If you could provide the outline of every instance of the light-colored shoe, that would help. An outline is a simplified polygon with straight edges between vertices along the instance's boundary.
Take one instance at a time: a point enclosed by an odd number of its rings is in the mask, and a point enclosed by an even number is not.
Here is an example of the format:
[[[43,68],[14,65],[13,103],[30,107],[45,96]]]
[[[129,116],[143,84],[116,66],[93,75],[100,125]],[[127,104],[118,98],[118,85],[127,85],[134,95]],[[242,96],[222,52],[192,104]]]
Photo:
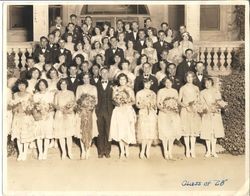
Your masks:
[[[196,156],[195,152],[191,152],[191,156],[192,158],[196,158]]]
[[[126,152],[125,155],[126,158],[130,157],[129,156],[129,152]]]
[[[23,152],[22,156],[22,160],[25,161],[27,158],[27,154],[24,154]]]
[[[61,159],[64,160],[66,159],[66,154],[62,154]]]
[[[209,153],[208,151],[205,155],[206,158],[209,158],[211,155],[210,151]]]
[[[169,158],[169,154],[168,153],[164,153],[164,157],[167,161]]]
[[[150,157],[150,152],[148,151],[146,151],[146,158],[149,159]]]
[[[47,159],[47,153],[43,153],[42,159],[45,160]]]
[[[217,153],[212,153],[212,156],[216,158],[218,158],[218,157]]]
[[[18,155],[17,161],[22,161],[22,155],[23,157],[22,153]]]
[[[190,152],[188,150],[186,153],[186,157],[189,158],[190,158]]]
[[[118,158],[123,159],[124,159],[125,155],[124,157],[124,153],[120,153],[120,157]]]
[[[86,152],[85,158],[88,159],[89,159],[89,154],[90,156],[89,148]]]
[[[68,153],[69,160],[70,158],[72,161],[73,157],[72,153]]]
[[[139,157],[140,159],[144,159],[145,157],[144,153],[140,152]]]
[[[43,154],[41,153],[39,153],[38,158],[38,160],[43,160]]]

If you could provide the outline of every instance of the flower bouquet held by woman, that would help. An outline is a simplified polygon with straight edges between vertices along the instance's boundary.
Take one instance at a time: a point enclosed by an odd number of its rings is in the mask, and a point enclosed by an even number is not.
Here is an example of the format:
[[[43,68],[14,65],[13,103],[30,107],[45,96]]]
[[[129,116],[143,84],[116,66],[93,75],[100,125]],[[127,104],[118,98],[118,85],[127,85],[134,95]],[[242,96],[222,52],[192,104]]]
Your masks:
[[[121,88],[114,87],[114,91],[113,100],[116,106],[120,106],[125,105],[133,102],[132,101],[130,94],[127,89],[123,88],[125,89],[119,89]]]
[[[165,98],[162,104],[163,104],[163,109],[167,111],[171,111],[177,113],[179,113],[179,108],[178,104],[177,99],[176,99],[172,97],[169,97]]]
[[[88,94],[82,94],[80,98],[76,101],[77,104],[75,108],[76,114],[77,112],[80,116],[81,120],[81,125],[80,125],[82,136],[82,140],[85,147],[87,149],[90,147],[92,139],[92,131],[89,130],[92,130],[93,120],[92,115],[94,108],[95,110],[96,102],[96,97],[92,95]]]
[[[36,104],[35,102],[32,110],[32,114],[36,122],[37,121],[42,120],[48,118],[49,111],[50,112],[54,111],[54,105],[50,103],[40,102],[36,102]]]
[[[74,111],[75,103],[74,102],[70,102],[68,103],[63,107],[61,109],[63,114],[72,114]]]

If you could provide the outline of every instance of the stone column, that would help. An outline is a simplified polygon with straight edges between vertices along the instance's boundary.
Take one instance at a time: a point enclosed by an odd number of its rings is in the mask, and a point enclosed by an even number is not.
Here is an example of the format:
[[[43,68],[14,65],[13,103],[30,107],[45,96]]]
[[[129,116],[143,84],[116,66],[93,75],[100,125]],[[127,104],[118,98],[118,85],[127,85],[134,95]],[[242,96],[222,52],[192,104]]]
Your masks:
[[[190,5],[185,5],[185,23],[188,31],[192,37],[194,41],[199,41],[200,39],[200,5],[192,4],[194,5],[188,4]]]
[[[33,41],[39,41],[40,37],[43,36],[47,36],[49,31],[49,11],[48,5],[45,5],[41,4],[39,5],[33,5]]]

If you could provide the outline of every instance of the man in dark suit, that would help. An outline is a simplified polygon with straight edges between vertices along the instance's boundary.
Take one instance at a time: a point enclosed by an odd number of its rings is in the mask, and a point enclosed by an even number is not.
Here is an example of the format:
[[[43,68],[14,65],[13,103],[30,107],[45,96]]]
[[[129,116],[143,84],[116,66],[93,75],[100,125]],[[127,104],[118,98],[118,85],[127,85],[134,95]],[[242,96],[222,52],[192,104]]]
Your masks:
[[[163,61],[166,63],[167,67],[170,63],[167,61],[168,51],[169,50],[163,50],[161,54],[161,60],[159,60],[159,62],[154,64],[152,67],[152,74],[156,74],[157,72],[161,70],[160,65],[160,61],[164,60]]]
[[[71,14],[70,17],[70,22],[74,24],[75,26],[74,31],[76,32],[74,33],[81,34],[82,33],[81,24],[78,25],[78,23],[81,23],[81,20],[77,18],[78,17],[74,14]]]
[[[122,20],[120,19],[117,20],[117,25],[116,26],[117,28],[114,35],[116,35],[114,36],[118,38],[119,33],[124,32],[124,24]]]
[[[170,63],[167,68],[167,77],[172,80],[173,84],[172,82],[172,87],[178,91],[180,90],[178,89],[180,89],[182,85],[180,80],[178,80],[180,79],[176,77],[176,65],[174,63]]]
[[[138,35],[138,27],[139,27],[137,22],[135,21],[133,21],[132,24],[132,31],[128,34],[127,39],[133,42],[134,45],[135,43],[139,38]]]
[[[186,58],[179,64],[177,68],[176,73],[177,79],[178,77],[183,85],[185,84],[185,74],[189,71],[191,71],[195,73],[196,71],[195,69],[196,63],[193,59],[193,50],[191,49],[187,49],[185,52],[185,54]]]
[[[34,67],[35,62],[33,58],[31,57],[27,57],[26,59],[26,63],[24,67],[22,67],[20,74],[20,78],[23,79],[27,79],[25,80],[29,79],[30,73],[29,74],[30,69]]]
[[[85,19],[85,23],[87,24],[88,28],[89,35],[92,36],[94,32],[94,29],[92,25],[93,21],[92,22],[92,17],[90,16],[86,16]]]
[[[48,42],[47,46],[51,52],[52,62],[50,62],[54,64],[55,62],[55,51],[58,49],[59,45],[55,43],[54,42],[55,35],[53,33],[49,33],[48,38]]]
[[[158,89],[158,81],[155,76],[154,77],[151,73],[151,65],[148,63],[144,63],[143,66],[143,74],[136,77],[134,84],[134,88],[135,94],[139,91],[143,89],[144,83],[143,84],[144,79],[148,78],[148,79],[152,81],[152,85],[151,85],[150,89],[156,93],[157,93]]]
[[[54,55],[54,57],[56,62],[59,62],[59,59],[58,59],[61,54],[64,54],[65,56],[65,64],[66,62],[67,66],[70,66],[72,61],[72,56],[71,51],[65,48],[65,40],[61,39],[59,41],[59,48],[55,50]]]
[[[70,34],[72,37],[72,42],[74,43],[78,43],[81,39],[81,35],[80,33],[75,31],[75,25],[73,23],[69,23],[67,27],[68,30],[62,35],[62,37],[66,42],[67,40],[67,38]]]
[[[114,60],[115,55],[119,55],[121,58],[121,62],[123,62],[124,58],[124,53],[122,49],[117,47],[117,39],[116,37],[112,37],[110,40],[111,46],[111,48],[108,48],[105,52],[105,63],[104,63],[108,68],[115,63]]]
[[[98,101],[98,103],[96,107],[97,123],[98,129],[99,134],[97,140],[98,158],[103,158],[104,155],[106,158],[110,158],[111,146],[111,142],[109,142],[110,125],[111,119],[112,114],[114,106],[112,102],[112,94],[113,92],[111,83],[108,79],[109,74],[108,69],[107,67],[103,67],[100,71],[102,80],[97,83]]]
[[[44,54],[45,58],[45,62],[47,63],[51,63],[53,58],[52,53],[52,51],[48,48],[47,43],[48,45],[48,41],[46,37],[45,36],[41,36],[43,37],[40,37],[40,44],[36,46],[35,51],[34,49],[33,57],[36,63],[40,62],[39,61],[39,54]]]
[[[64,34],[66,29],[62,24],[62,20],[60,16],[57,16],[55,20],[55,26],[52,26],[50,29],[50,33],[54,33],[55,30],[59,29],[61,33],[62,36]]]
[[[200,91],[205,89],[206,88],[205,85],[205,78],[208,78],[208,75],[205,70],[205,66],[203,62],[200,61],[196,63],[196,67],[195,68],[196,72],[195,76],[196,76],[194,80],[194,85],[198,86]]]
[[[171,45],[165,41],[164,42],[165,36],[165,34],[163,30],[161,30],[158,32],[158,36],[159,40],[155,43],[153,45],[154,48],[156,49],[158,58],[159,60],[161,59],[161,55],[163,50],[167,50],[171,49]]]
[[[90,84],[97,86],[98,82],[102,79],[101,78],[99,74],[100,66],[97,64],[93,64],[95,65],[92,65],[90,72],[92,74],[92,78],[90,80]]]
[[[77,69],[76,65],[71,65],[69,69],[69,75],[67,79],[68,81],[68,90],[70,90],[74,92],[75,95],[76,93],[77,88],[81,83],[81,82],[79,78],[77,76]]]
[[[134,49],[138,51],[139,53],[140,55],[142,51],[142,49],[143,49],[147,47],[146,42],[146,35],[144,30],[142,29],[141,28],[138,32],[138,36],[139,38],[134,44]]]

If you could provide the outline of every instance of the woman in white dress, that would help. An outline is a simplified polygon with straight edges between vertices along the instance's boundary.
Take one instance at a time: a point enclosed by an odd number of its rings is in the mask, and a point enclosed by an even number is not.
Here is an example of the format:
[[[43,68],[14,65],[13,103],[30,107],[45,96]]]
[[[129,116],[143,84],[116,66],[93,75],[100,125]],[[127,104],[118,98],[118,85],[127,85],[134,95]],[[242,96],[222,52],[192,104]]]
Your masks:
[[[52,64],[48,63],[46,63],[43,68],[43,71],[41,73],[41,79],[47,79],[47,75],[49,70],[53,67]]]
[[[157,133],[157,118],[156,95],[154,91],[150,90],[150,86],[152,85],[152,81],[148,79],[144,79],[144,89],[140,90],[136,95],[136,107],[140,109],[139,112],[137,134],[137,142],[142,144],[141,145],[141,149],[140,156],[139,156],[142,160],[145,156],[145,152],[148,159],[150,156],[150,150],[152,142],[157,139],[158,134]]]
[[[158,86],[162,80],[162,79],[166,77],[167,65],[167,64],[166,60],[161,60],[159,63],[160,67],[160,71],[159,71],[155,74],[155,78],[156,77],[158,81]]]
[[[13,97],[13,106],[16,105],[13,109],[13,120],[11,130],[11,138],[12,140],[16,139],[19,154],[18,155],[17,161],[26,160],[28,147],[30,143],[34,141],[35,137],[34,128],[33,130],[34,119],[31,113],[26,113],[27,110],[32,100],[32,94],[26,91],[27,85],[28,87],[28,82],[24,79],[18,79],[17,82],[18,92],[15,93]]]
[[[121,73],[118,77],[118,87],[116,87],[113,91],[113,101],[117,95],[121,95],[125,93],[126,93],[126,100],[124,104],[122,103],[116,103],[116,105],[113,111],[111,119],[109,141],[115,140],[115,141],[119,142],[120,150],[120,158],[124,158],[124,155],[129,156],[129,144],[136,144],[135,129],[136,115],[134,110],[132,106],[135,102],[135,97],[133,89],[127,86],[128,81],[128,77],[125,74]]]
[[[54,103],[56,108],[56,110],[54,122],[54,137],[59,140],[62,153],[61,157],[63,161],[66,157],[66,146],[67,144],[68,156],[71,160],[72,158],[72,138],[75,134],[76,124],[74,109],[75,101],[75,97],[73,92],[69,90],[67,90],[68,83],[67,79],[61,79],[58,83],[58,90],[59,90],[55,95]]]
[[[117,47],[121,48],[124,52],[125,52],[127,48],[125,40],[125,33],[124,32],[120,32],[118,35],[118,38]]]
[[[81,55],[84,57],[84,60],[89,60],[89,53],[87,53],[84,49],[83,43],[81,42],[79,42],[75,44],[75,52],[71,54],[74,54],[72,55],[72,59],[73,59],[78,55],[80,54]]]
[[[80,73],[80,69],[82,64],[85,60],[84,56],[81,54],[79,54],[74,57],[72,65],[76,65],[78,73],[79,74]]]
[[[222,98],[220,93],[214,86],[214,82],[212,78],[207,78],[206,80],[205,78],[205,83],[206,89],[202,90],[200,94],[201,101],[203,105],[204,105],[207,111],[206,113],[202,115],[201,133],[200,138],[205,140],[206,142],[207,151],[204,157],[208,157],[212,156],[217,158],[218,156],[216,152],[216,144],[217,138],[221,138],[225,137],[224,128],[222,119],[221,114],[221,110],[220,108],[216,108],[216,102],[221,101],[219,102],[223,102],[219,105],[223,108],[228,104],[226,102],[222,101]]]
[[[127,48],[124,53],[125,59],[129,61],[130,63],[130,64],[134,62],[135,55],[136,49],[135,51],[133,47],[134,47],[133,41],[129,40],[128,40],[127,44]],[[135,67],[130,67],[130,71],[132,72]]]
[[[195,77],[195,75],[192,71],[188,71],[185,76],[187,83],[183,86],[180,88],[178,101],[181,107],[182,107],[180,115],[181,119],[182,129],[182,136],[184,136],[184,140],[186,149],[186,157],[189,158],[191,153],[191,157],[195,158],[196,157],[195,153],[195,149],[196,137],[200,136],[201,122],[201,118],[200,116],[195,109],[194,110],[193,104],[199,101],[200,91],[199,93],[199,88],[193,84],[193,81]],[[191,149],[190,146],[190,142],[191,144]]]
[[[60,54],[58,58],[58,60],[59,62],[54,64],[53,67],[58,70],[61,65],[66,63],[65,62],[66,59],[64,54]]]
[[[105,52],[101,47],[101,43],[102,42],[96,41],[92,44],[93,46],[91,52],[90,50],[90,55],[89,60],[92,61],[94,60],[97,54],[99,54],[103,56],[104,58]]]
[[[98,136],[97,122],[97,118],[95,112],[95,110],[89,112],[93,113],[92,114],[92,119],[89,121],[92,121],[92,125],[88,125],[93,129],[91,130],[87,130],[84,126],[82,130],[81,127],[81,122],[85,119],[83,115],[81,120],[81,114],[78,114],[77,117],[77,131],[76,138],[77,136],[80,140],[82,154],[81,152],[81,158],[84,159],[88,159],[89,155],[89,149],[91,145],[92,141],[92,139]],[[97,90],[95,86],[90,84],[90,78],[91,78],[90,74],[86,73],[87,74],[84,74],[82,79],[83,79],[84,84],[77,87],[76,94],[76,100],[78,100],[83,94],[87,94],[95,97],[96,101],[95,106],[97,103]],[[85,113],[88,112],[86,109]]]
[[[36,85],[38,80],[40,79],[41,75],[41,71],[37,68],[34,67],[30,69],[30,77],[29,77],[30,79],[28,81],[28,86],[26,90],[28,92],[31,94],[34,94],[36,89],[35,88]]]
[[[110,27],[110,24],[108,22],[104,22],[103,26],[103,30],[101,34],[102,34],[103,37],[108,36],[108,32]]]
[[[68,70],[65,64],[63,64],[59,67],[58,71],[59,75],[59,79],[63,78],[67,78],[68,76]]]
[[[55,38],[54,39],[54,43],[57,44],[61,38],[61,31],[58,29],[57,28],[54,32]]]
[[[121,70],[120,71],[121,64],[120,66],[121,62],[121,58],[117,53],[114,57],[115,64],[111,65],[109,71],[109,80],[111,80],[111,81],[115,79],[116,79],[117,75]]]
[[[35,136],[37,141],[38,151],[39,154],[38,157],[39,160],[43,160],[47,159],[47,154],[49,146],[49,141],[54,137],[53,132],[54,112],[53,106],[52,108],[50,108],[53,104],[54,98],[54,94],[48,91],[48,82],[44,79],[40,79],[42,80],[39,80],[36,87],[37,87],[37,92],[34,94],[33,99],[34,103],[38,103],[43,105],[42,107],[46,108],[46,109],[41,119],[35,121],[34,124]],[[43,148],[44,145],[44,150]]]
[[[173,31],[170,27],[167,32],[167,34],[164,40],[165,41],[170,44],[172,45],[173,37]]]
[[[108,37],[109,35],[109,41],[110,39],[111,38],[115,36],[115,31],[114,27],[110,27],[109,30]]]
[[[101,43],[102,43],[102,40],[103,36],[102,36],[100,27],[96,26],[94,29],[94,31],[95,35],[91,37],[91,44],[92,44],[96,41],[97,41]]]
[[[59,75],[57,70],[54,68],[53,68],[49,70],[48,75],[48,91],[49,91],[55,94],[58,91],[57,84],[59,80],[58,74]]]
[[[158,62],[157,52],[155,48],[153,48],[153,43],[152,39],[148,38],[147,37],[146,42],[147,47],[143,49],[142,48],[142,53],[140,54],[146,54],[148,58],[148,62],[152,65]]]
[[[182,55],[185,55],[185,51],[188,49],[192,49],[193,51],[194,47],[193,44],[190,40],[189,42],[189,33],[187,32],[183,33],[182,36],[183,40],[180,42],[179,49],[182,53]]]
[[[164,107],[164,100],[168,99],[172,99],[175,100],[177,106],[178,97],[178,93],[176,89],[172,88],[172,80],[168,78],[165,77],[162,82],[164,84],[165,88],[160,89],[157,94],[157,105],[159,109],[158,122],[159,139],[162,140],[164,152],[164,158],[167,159],[173,159],[172,154],[173,144],[175,139],[179,139],[180,135],[181,127],[180,122],[181,124],[179,113],[180,112],[176,111],[168,110],[168,109]]]
[[[170,49],[167,57],[168,62],[174,63],[175,65],[179,65],[183,60],[182,56],[182,52],[179,47],[179,43],[177,39],[175,42],[174,40],[173,47],[171,50]]]
[[[102,43],[102,48],[105,52],[108,48],[110,48],[109,38],[110,37],[106,36],[104,38],[103,36]]]
[[[83,43],[84,41],[83,51],[87,54],[87,58],[84,60],[88,60],[89,59],[89,55],[91,48],[91,42],[89,37],[87,36],[83,36]]]

